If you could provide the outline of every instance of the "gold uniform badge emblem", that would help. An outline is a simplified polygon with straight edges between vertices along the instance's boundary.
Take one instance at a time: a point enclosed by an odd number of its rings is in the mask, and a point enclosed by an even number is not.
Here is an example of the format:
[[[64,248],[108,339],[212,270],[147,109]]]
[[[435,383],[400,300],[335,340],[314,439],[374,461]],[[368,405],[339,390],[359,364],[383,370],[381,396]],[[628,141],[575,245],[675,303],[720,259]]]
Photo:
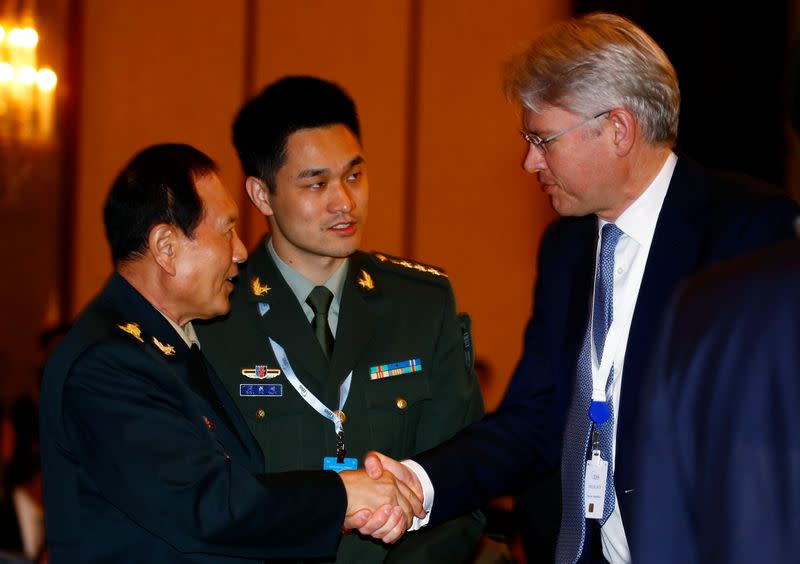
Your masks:
[[[141,330],[138,323],[134,322],[129,322],[125,324],[118,324],[117,327],[129,334],[144,344],[144,341],[141,336]]]
[[[259,277],[253,277],[251,280],[251,291],[253,295],[259,297],[267,294],[271,289],[267,284],[262,285]]]
[[[361,275],[358,279],[357,282],[363,289],[368,290],[374,290],[374,283],[372,278],[369,273],[362,269],[361,271]]]
[[[173,346],[168,344],[164,344],[159,341],[154,335],[152,339],[153,344],[166,356],[175,356],[176,352]]]

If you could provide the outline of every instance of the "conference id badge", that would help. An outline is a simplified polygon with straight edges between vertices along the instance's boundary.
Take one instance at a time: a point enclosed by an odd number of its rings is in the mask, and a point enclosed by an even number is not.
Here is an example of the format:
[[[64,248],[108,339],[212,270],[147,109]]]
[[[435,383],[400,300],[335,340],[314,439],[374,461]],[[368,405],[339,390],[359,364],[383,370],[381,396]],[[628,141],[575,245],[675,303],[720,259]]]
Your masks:
[[[607,481],[608,466],[608,462],[602,459],[598,450],[592,451],[592,458],[586,461],[585,481],[585,517],[588,519],[601,519],[603,515]]]
[[[332,470],[338,473],[345,470],[356,470],[358,467],[358,462],[357,458],[347,457],[343,458],[341,464],[338,460],[336,456],[331,457],[323,457],[323,470]]]

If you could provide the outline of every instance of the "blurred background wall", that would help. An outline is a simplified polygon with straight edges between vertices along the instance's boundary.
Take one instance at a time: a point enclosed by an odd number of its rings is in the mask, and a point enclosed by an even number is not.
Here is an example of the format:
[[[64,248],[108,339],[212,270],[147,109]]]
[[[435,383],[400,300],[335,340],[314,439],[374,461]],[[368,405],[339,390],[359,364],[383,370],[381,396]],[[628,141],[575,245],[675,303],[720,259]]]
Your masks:
[[[1,395],[4,399],[34,386],[39,362],[37,337],[42,327],[72,320],[110,274],[111,266],[101,223],[101,205],[113,176],[135,152],[154,142],[177,141],[193,144],[219,161],[224,182],[239,200],[243,213],[242,236],[251,247],[265,230],[265,222],[250,206],[242,189],[240,173],[228,129],[240,103],[283,74],[310,73],[337,81],[352,94],[360,110],[371,188],[370,218],[364,247],[443,266],[451,276],[459,308],[472,313],[476,350],[497,378],[486,388],[487,407],[496,406],[520,352],[523,327],[530,312],[537,246],[543,229],[554,217],[534,178],[519,169],[525,148],[518,135],[519,115],[500,93],[501,64],[549,24],[576,11],[612,9],[633,17],[661,42],[677,65],[684,95],[680,148],[701,162],[751,172],[798,191],[797,143],[786,124],[786,67],[798,26],[798,0],[779,0],[739,9],[714,1],[704,8],[652,2],[539,0],[307,0],[288,2],[265,0],[38,0],[35,5],[41,38],[40,53],[59,72],[56,144],[20,159],[4,141],[0,162],[7,169],[28,165],[15,197],[0,200],[0,254],[4,267],[0,331]]]

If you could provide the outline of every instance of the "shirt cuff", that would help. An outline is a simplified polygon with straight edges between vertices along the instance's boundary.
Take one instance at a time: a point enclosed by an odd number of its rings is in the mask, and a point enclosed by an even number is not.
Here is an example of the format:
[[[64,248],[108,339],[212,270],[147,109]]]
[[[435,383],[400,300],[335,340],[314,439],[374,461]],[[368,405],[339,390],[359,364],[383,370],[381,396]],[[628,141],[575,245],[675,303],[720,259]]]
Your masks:
[[[434,499],[434,490],[433,485],[428,475],[422,466],[413,460],[408,459],[400,462],[405,466],[416,476],[422,486],[423,494],[423,510],[427,513],[424,518],[413,517],[412,525],[407,531],[415,531],[427,525],[429,521]]]

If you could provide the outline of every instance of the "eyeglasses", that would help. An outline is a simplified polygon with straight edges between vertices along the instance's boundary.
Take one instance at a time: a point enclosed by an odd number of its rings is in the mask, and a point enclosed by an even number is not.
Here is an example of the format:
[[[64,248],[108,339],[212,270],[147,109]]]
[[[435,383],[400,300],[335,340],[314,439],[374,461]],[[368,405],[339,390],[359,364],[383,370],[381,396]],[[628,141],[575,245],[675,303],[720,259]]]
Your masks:
[[[526,142],[540,150],[543,155],[547,153],[546,144],[569,132],[582,126],[596,119],[609,113],[612,110],[607,110],[600,113],[575,124],[559,132],[543,138],[525,129],[520,129],[520,134]]]

